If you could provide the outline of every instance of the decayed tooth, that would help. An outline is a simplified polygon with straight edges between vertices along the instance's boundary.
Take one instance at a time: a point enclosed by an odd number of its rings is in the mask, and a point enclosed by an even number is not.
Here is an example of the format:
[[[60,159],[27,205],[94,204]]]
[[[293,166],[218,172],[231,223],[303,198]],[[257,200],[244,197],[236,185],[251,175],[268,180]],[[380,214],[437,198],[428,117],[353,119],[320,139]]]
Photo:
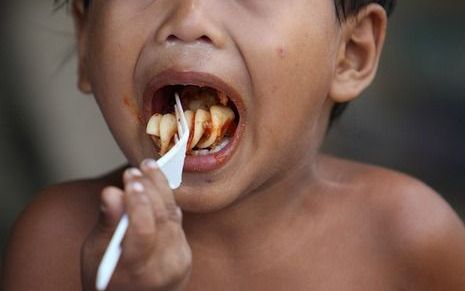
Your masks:
[[[231,124],[235,117],[234,112],[229,108],[225,106],[215,106],[210,107],[211,123],[212,127],[209,135],[204,137],[197,145],[198,148],[207,148],[211,146],[216,142],[221,139],[228,128],[230,124]]]
[[[205,88],[201,88],[199,97],[201,98],[206,106],[208,106],[208,108],[216,104],[217,104],[217,92],[215,89],[204,87]]]
[[[194,112],[188,110],[184,112],[184,115],[186,119],[188,128],[189,130],[189,136],[187,145],[187,149],[192,149],[191,145],[194,134],[194,130],[195,118]]]
[[[216,96],[216,92],[212,89],[208,88],[201,88],[196,92],[199,94],[189,94],[187,98],[188,98],[188,108],[193,111],[195,112],[199,109],[207,110],[208,111],[210,107],[216,104],[217,102]]]
[[[157,113],[158,114],[154,114],[149,120],[147,124],[146,131],[147,134],[156,136],[160,136],[160,122],[162,118],[162,115]]]
[[[194,112],[190,111],[191,110],[186,110],[184,113],[184,115],[186,119],[188,128],[191,133],[193,129],[194,128],[194,124],[195,118]]]
[[[183,88],[181,94],[181,99],[189,99],[199,95],[200,92],[200,88],[196,86],[190,85]]]
[[[161,118],[160,125],[160,135],[161,145],[160,154],[163,155],[169,150],[171,141],[173,137],[177,132],[177,124],[175,115],[171,114],[166,114]]]
[[[188,104],[188,108],[193,111],[196,111],[200,109],[207,109],[202,107],[205,107],[201,105],[201,100],[197,99],[193,99],[191,100],[190,100]]]
[[[218,135],[217,136],[217,131],[215,131],[212,129],[209,133],[205,133],[207,134],[201,139],[197,145],[198,148],[201,149],[205,149],[213,145],[217,139]]]
[[[192,140],[190,147],[190,149],[193,149],[198,143],[204,134],[207,127],[208,129],[211,116],[210,118],[210,113],[207,111],[202,109],[198,109],[195,114],[195,120],[193,133]]]
[[[224,138],[223,138],[221,142],[210,150],[211,153],[216,153],[220,151],[224,148],[231,142],[231,138],[226,137]]]
[[[212,120],[213,130],[216,130],[218,133],[218,139],[222,139],[224,135],[233,122],[235,118],[235,116],[234,112],[231,108],[224,106],[212,106],[210,109],[211,117],[212,115]]]

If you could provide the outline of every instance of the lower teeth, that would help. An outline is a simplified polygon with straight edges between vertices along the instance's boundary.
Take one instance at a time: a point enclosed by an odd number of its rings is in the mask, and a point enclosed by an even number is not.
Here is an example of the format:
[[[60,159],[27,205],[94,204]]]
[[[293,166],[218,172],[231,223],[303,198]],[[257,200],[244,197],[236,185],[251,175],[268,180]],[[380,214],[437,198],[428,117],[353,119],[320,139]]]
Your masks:
[[[229,138],[225,137],[222,141],[222,142],[210,150],[206,149],[194,150],[191,152],[192,155],[197,156],[205,156],[211,154],[217,153],[223,149],[231,142],[231,138]]]
[[[223,149],[230,143],[231,139],[229,138],[224,138],[222,142],[213,148],[210,152],[212,153],[216,153],[222,150]]]
[[[209,150],[195,150],[190,153],[194,156],[205,156],[211,153],[210,152]]]

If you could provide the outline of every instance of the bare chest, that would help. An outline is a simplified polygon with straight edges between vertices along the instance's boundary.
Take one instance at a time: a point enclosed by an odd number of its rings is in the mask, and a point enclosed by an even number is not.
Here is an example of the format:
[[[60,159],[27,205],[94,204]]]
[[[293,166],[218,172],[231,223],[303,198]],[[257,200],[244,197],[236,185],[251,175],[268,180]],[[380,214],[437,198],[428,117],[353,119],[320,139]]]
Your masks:
[[[343,246],[339,249],[331,247],[326,248],[322,247],[319,251],[297,254],[284,259],[275,261],[275,265],[263,265],[255,268],[239,267],[235,271],[219,268],[205,268],[203,273],[201,265],[196,265],[188,291],[209,290],[249,290],[260,291],[309,290],[322,291],[339,290],[350,291],[371,290],[384,291],[407,290],[401,287],[403,279],[394,266],[393,261],[378,254],[373,254],[368,250],[349,250]],[[269,255],[279,257],[278,253]]]

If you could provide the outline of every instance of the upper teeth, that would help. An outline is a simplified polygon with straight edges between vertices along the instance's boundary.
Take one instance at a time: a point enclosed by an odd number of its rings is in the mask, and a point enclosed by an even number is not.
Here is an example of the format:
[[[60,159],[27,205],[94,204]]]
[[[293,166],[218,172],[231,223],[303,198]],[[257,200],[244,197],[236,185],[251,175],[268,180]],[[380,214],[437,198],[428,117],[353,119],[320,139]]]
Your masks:
[[[191,145],[191,149],[196,146],[199,148],[207,148],[211,146],[222,138],[234,119],[235,117],[234,112],[230,108],[223,106],[219,106],[215,105],[210,108],[210,116],[211,120],[206,123],[204,121],[204,133],[205,133],[205,129],[210,128],[210,132],[207,131],[202,138],[195,145]],[[195,127],[194,129],[194,135],[195,133]]]
[[[227,98],[224,94],[220,99],[220,103],[226,103],[223,105],[216,105],[216,97],[209,94],[195,95],[189,98],[187,107],[190,109],[184,112],[190,132],[188,147],[189,152],[195,148],[202,149],[206,149],[214,146],[220,142],[232,124],[235,118],[234,111],[230,108],[225,106],[227,102]],[[160,154],[162,155],[166,153],[174,143],[173,139],[177,132],[177,127],[176,118],[172,113],[163,115],[156,113],[149,119],[146,130],[146,133],[152,136],[159,137]],[[193,88],[183,92],[182,96],[191,95]]]

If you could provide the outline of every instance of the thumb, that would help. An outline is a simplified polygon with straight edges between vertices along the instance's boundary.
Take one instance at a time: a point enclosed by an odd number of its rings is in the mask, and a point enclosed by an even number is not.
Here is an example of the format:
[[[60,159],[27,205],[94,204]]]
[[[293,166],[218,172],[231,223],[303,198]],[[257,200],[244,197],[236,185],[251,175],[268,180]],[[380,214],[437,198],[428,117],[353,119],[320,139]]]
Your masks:
[[[102,192],[101,196],[100,205],[100,214],[99,221],[97,227],[97,231],[106,236],[112,236],[112,235],[124,212],[123,199],[124,192],[120,189],[115,187],[106,187]]]

